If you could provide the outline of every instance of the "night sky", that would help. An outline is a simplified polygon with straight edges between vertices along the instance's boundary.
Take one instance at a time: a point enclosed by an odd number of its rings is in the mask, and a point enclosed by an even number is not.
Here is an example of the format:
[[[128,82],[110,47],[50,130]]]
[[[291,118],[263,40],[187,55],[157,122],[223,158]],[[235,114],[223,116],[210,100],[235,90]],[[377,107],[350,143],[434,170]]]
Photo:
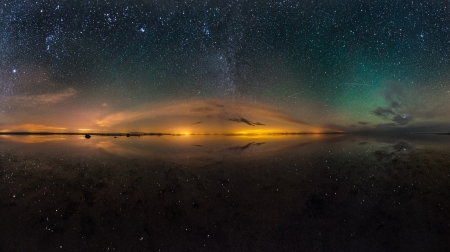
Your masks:
[[[334,131],[449,132],[450,126],[450,2],[433,0],[337,1],[109,1],[5,1],[0,5],[0,131],[216,133],[319,132]]]

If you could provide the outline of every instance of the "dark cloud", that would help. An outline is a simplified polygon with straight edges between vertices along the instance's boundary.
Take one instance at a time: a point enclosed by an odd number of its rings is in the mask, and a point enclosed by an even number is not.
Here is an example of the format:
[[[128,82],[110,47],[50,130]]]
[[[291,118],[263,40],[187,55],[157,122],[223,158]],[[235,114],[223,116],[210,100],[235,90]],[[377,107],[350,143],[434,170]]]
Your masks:
[[[254,126],[251,122],[246,119],[242,118],[232,118],[227,120],[239,123],[242,122],[247,124],[251,126]]]
[[[394,122],[398,125],[402,125],[401,126],[409,124],[412,120],[412,117],[410,117],[406,115],[397,115],[391,120]]]
[[[204,122],[201,121],[199,121],[197,122],[191,124],[202,124]]]
[[[394,125],[403,126],[407,125],[412,122],[413,119],[414,118],[406,113],[398,112],[395,111],[391,108],[386,108],[378,107],[373,111],[371,113],[385,120],[391,121],[396,124]]]
[[[377,107],[372,113],[373,114],[380,117],[384,119],[388,119],[390,115],[396,115],[396,114],[392,109],[388,108]]]
[[[392,84],[387,86],[386,90],[383,95],[388,105],[387,107],[378,107],[374,110],[371,113],[385,120],[391,121],[397,126],[404,126],[409,124],[413,121],[413,117],[411,115],[410,111],[416,111],[417,109],[413,102],[409,100],[407,95],[405,95],[404,87],[399,85]]]
[[[264,126],[265,124],[258,122],[252,122],[246,119],[241,117],[242,118],[231,118],[227,120],[239,123],[244,123],[250,126],[254,126],[256,125],[260,126]]]
[[[367,125],[371,123],[365,122],[359,121],[361,122],[357,122],[361,125]]]

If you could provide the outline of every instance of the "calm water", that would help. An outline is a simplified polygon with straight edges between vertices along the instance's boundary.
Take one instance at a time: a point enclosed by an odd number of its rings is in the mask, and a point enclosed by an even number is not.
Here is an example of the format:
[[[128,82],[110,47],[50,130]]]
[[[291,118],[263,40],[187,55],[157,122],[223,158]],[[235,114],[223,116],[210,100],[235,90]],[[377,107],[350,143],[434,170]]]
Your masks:
[[[93,137],[89,139],[79,136],[0,136],[0,251],[446,251],[450,249],[450,136],[424,135],[376,136],[342,135],[304,135],[300,136],[252,137],[194,136]]]

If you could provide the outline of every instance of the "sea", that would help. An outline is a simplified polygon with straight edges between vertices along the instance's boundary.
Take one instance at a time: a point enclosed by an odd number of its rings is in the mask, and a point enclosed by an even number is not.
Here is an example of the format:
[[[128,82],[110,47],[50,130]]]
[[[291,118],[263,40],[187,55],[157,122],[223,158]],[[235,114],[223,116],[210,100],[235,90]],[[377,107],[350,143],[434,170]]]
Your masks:
[[[220,135],[102,136],[94,135],[88,140],[82,135],[0,135],[0,251],[450,251],[450,135],[412,134],[385,135],[381,134],[306,134],[302,135]]]

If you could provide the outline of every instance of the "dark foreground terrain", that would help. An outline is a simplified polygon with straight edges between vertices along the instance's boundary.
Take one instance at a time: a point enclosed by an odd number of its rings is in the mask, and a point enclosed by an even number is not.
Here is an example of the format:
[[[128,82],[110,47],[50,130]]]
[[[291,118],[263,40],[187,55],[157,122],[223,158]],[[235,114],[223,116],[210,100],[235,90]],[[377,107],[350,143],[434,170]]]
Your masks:
[[[450,251],[450,150],[446,149],[450,141],[446,136],[411,136],[403,138],[348,136],[289,136],[273,138],[217,137],[112,137],[93,137],[89,140],[79,136],[9,136],[0,139],[0,251]]]

